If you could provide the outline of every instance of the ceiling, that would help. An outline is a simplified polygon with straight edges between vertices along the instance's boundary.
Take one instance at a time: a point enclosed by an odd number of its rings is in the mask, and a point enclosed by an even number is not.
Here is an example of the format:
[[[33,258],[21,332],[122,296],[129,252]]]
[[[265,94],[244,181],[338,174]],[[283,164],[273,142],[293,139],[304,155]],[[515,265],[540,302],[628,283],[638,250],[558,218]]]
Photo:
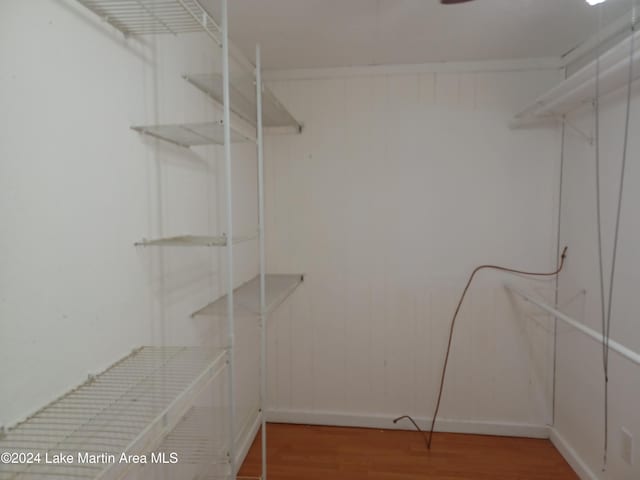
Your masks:
[[[601,7],[589,7],[584,0],[484,0],[448,6],[440,5],[439,0],[229,0],[230,35],[235,44],[252,59],[256,41],[262,44],[263,64],[266,69],[310,68],[421,63],[559,57],[596,33],[599,27],[611,22],[630,10],[632,0],[610,0]],[[208,0],[211,6],[218,0]],[[213,5],[214,16],[218,11]]]

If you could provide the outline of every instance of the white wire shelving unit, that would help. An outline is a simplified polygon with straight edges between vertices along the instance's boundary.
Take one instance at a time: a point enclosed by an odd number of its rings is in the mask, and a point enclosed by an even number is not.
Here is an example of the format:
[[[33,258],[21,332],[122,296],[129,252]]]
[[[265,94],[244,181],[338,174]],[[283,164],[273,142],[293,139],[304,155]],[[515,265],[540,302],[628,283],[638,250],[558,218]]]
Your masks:
[[[131,128],[139,133],[159,139],[181,147],[187,148],[210,145],[224,145],[224,121],[163,125],[131,126]],[[232,127],[231,134],[231,141],[235,143],[248,142],[255,142],[256,139],[239,130]]]
[[[246,121],[255,126],[256,122],[257,99],[254,75],[235,75],[231,80],[230,87],[231,104],[233,112]],[[268,129],[279,129],[284,132],[301,133],[302,125],[281,103],[268,87],[263,86],[262,93],[262,110],[263,128]],[[217,103],[221,104],[223,100],[223,79],[221,74],[187,74],[182,77],[210,97]]]
[[[206,32],[219,46],[223,45],[224,30],[213,18],[199,0],[77,0],[83,5],[128,37],[149,35]],[[224,121],[177,124],[143,125],[130,127],[140,133],[186,148],[208,145],[224,145]],[[256,123],[257,98],[255,86],[255,66],[237,49],[228,43],[227,47],[236,63],[244,73],[229,78],[230,98],[234,113],[255,127]],[[284,133],[302,131],[302,126],[287,110],[270,90],[263,85],[262,99],[263,103],[264,127],[271,128]],[[224,105],[224,73],[185,75],[185,79],[215,100],[218,105]],[[236,143],[243,142],[256,142],[256,138],[249,135],[244,131],[231,125],[231,141]]]
[[[183,235],[152,239],[143,239],[133,244],[141,247],[155,246],[191,247],[224,247],[229,245],[228,237],[226,235],[214,236]],[[257,238],[257,234],[255,235],[236,236],[231,243],[236,244],[252,240]]]
[[[265,275],[263,126],[300,132],[302,126],[264,85],[261,78],[260,48],[256,48],[255,66],[230,43],[228,32],[228,0],[221,0],[221,22],[217,23],[200,0],[77,0],[84,6],[127,37],[204,32],[216,43],[216,55],[221,54],[222,72],[216,75],[190,75],[185,78],[216,101],[222,109],[222,119],[214,121],[155,125],[139,125],[131,127],[134,131],[186,148],[208,145],[222,145],[224,154],[226,217],[225,235],[215,236],[186,235],[141,240],[135,246],[206,247],[226,247],[226,295],[195,314],[226,314],[228,340],[225,349],[198,347],[141,347],[105,371],[54,401],[0,436],[0,450],[10,452],[70,453],[86,452],[101,455],[140,454],[177,451],[183,455],[181,464],[156,466],[163,470],[153,477],[207,480],[251,480],[255,477],[238,477],[238,450],[247,451],[260,426],[262,430],[262,465],[260,479],[266,480],[266,426],[263,406],[266,398],[266,319],[268,314],[291,294],[303,280],[301,275]],[[234,288],[234,244],[256,238],[252,236],[234,236],[232,197],[232,146],[233,142],[255,142],[258,170],[258,221],[259,275],[245,285]],[[244,308],[260,318],[260,386],[257,406],[248,410],[246,403],[236,419],[234,358],[236,305],[240,314]],[[113,480],[122,478],[131,465],[115,462],[77,463],[68,465],[46,464],[0,465],[0,480],[83,479]],[[225,377],[228,408],[218,406],[216,412],[195,405],[196,397],[224,371]],[[244,73],[238,76],[230,74],[230,55]],[[227,440],[216,438],[221,422],[226,422]]]
[[[86,382],[57,399],[8,431],[0,440],[0,450],[7,452],[41,454],[40,460],[32,463],[0,464],[0,480],[81,479],[119,479],[133,465],[119,462],[121,454],[144,455],[159,444],[162,440],[181,420],[199,393],[211,383],[226,367],[228,354],[225,350],[201,347],[156,347],[146,346],[137,349],[98,375],[90,377]],[[46,458],[53,459],[55,454],[71,454],[74,460],[71,464],[46,463]],[[85,463],[77,456],[85,453],[93,455],[114,455],[113,459],[104,456],[99,463]]]
[[[596,93],[596,77],[598,77],[598,84],[599,95],[603,96],[626,85],[629,78],[629,67],[632,66],[633,75],[632,82],[640,78],[640,50],[631,52],[632,40],[636,47],[640,44],[640,32],[636,32],[600,56],[599,60],[593,60],[544,94],[539,97],[531,104],[516,114],[511,123],[512,128],[520,128],[538,124],[550,120],[561,119],[567,114],[580,106],[594,104]]]
[[[257,276],[233,290],[234,292],[235,310],[238,316],[253,316],[268,315],[287,299],[304,280],[304,276],[299,274],[265,274],[265,309],[261,310],[260,285],[260,276]],[[225,295],[195,312],[191,316],[226,316],[228,297]]]

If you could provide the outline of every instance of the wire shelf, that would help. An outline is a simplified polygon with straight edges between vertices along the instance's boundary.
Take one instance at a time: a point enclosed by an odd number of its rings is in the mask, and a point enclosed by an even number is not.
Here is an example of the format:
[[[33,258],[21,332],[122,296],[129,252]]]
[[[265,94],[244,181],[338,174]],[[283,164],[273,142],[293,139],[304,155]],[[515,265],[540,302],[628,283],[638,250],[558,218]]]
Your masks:
[[[220,421],[214,409],[205,407],[192,407],[172,432],[167,435],[160,446],[155,450],[155,454],[164,454],[165,458],[170,459],[172,454],[177,456],[177,463],[149,465],[146,470],[147,477],[152,478],[160,477],[156,473],[162,473],[162,478],[180,480],[188,478],[199,478],[204,471],[212,470],[222,476],[229,475],[229,459],[227,442],[215,437],[216,430],[220,431]]]
[[[165,453],[178,452],[180,460],[190,464],[198,464],[217,463],[224,464],[228,463],[228,450],[226,442],[215,441],[212,434],[218,426],[214,409],[205,407],[193,407],[176,427],[163,441],[161,445],[156,451]]]
[[[162,34],[174,34],[200,32],[205,31],[216,43],[221,44],[221,29],[204,8],[198,0],[77,0],[84,6],[127,36],[132,36]]]
[[[121,454],[144,454],[156,447],[163,437],[174,428],[190,407],[196,395],[212,381],[226,366],[226,351],[201,347],[141,347],[103,372],[48,405],[8,431],[0,441],[0,451],[20,454],[28,452],[40,453],[40,461],[29,464],[0,464],[0,480],[83,479],[119,479],[131,464],[119,462]],[[52,464],[44,461],[60,454],[72,456],[74,462],[67,464]],[[102,455],[96,463],[87,463],[80,459],[79,454]]]
[[[524,127],[549,119],[560,118],[582,105],[588,105],[595,101],[596,85],[596,76],[598,80],[599,95],[603,96],[626,85],[629,80],[629,69],[631,65],[633,75],[632,82],[640,78],[640,52],[636,51],[630,54],[630,42],[633,40],[629,37],[600,56],[598,60],[594,60],[583,67],[536,99],[533,103],[517,114],[510,124],[514,127]],[[635,32],[632,37],[634,42],[640,41],[640,32]]]
[[[252,75],[236,75],[230,79],[230,107],[239,116],[253,125],[256,126],[256,95],[255,80]],[[291,127],[297,132],[301,132],[302,126],[267,87],[264,87],[262,95],[262,106],[263,126],[268,127]],[[191,75],[184,75],[184,79],[222,105],[223,101],[223,79],[221,74],[195,74]]]
[[[142,134],[151,136],[178,146],[188,148],[196,146],[213,145],[224,145],[224,121],[217,121],[215,122],[208,122],[181,124],[137,126],[131,126],[132,129]],[[236,130],[231,126],[231,141],[236,143],[243,142],[255,142],[256,139]]]
[[[303,281],[304,277],[300,274],[267,274],[265,278],[266,314],[276,309]],[[260,315],[260,277],[257,276],[249,281],[234,289],[234,307],[237,314],[241,316],[244,315],[255,316]],[[227,294],[197,311],[192,314],[192,317],[199,316],[227,316]]]
[[[226,235],[216,236],[205,236],[183,235],[181,236],[177,236],[153,239],[143,239],[140,241],[133,244],[136,246],[166,246],[189,247],[223,247],[228,245],[228,239]],[[244,236],[235,236],[233,240],[233,244],[236,244],[251,240],[256,238],[256,235],[248,235]]]
[[[228,436],[225,434],[216,439],[216,433],[220,435],[221,421],[225,414],[222,408],[202,407],[192,407],[173,430],[163,440],[160,446],[154,450],[154,454],[164,454],[164,458],[169,459],[171,454],[175,454],[178,461],[173,464],[169,463],[149,465],[143,473],[144,478],[156,478],[160,477],[166,480],[183,480],[188,478],[199,479],[224,479],[231,478],[230,471]],[[236,442],[240,441],[243,435],[247,435],[260,412],[257,407],[252,410],[241,420]]]

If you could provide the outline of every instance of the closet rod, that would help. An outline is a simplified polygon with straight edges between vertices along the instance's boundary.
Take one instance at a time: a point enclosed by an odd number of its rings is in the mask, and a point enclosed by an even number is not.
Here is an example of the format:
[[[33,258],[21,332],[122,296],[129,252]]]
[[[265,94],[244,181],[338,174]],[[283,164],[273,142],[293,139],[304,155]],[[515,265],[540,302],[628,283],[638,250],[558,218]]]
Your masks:
[[[506,289],[516,294],[560,320],[583,333],[600,344],[604,341],[602,333],[592,329],[536,298],[516,287],[512,285],[505,285]],[[613,340],[609,339],[609,345],[610,349],[638,365],[640,365],[640,354],[628,348]]]

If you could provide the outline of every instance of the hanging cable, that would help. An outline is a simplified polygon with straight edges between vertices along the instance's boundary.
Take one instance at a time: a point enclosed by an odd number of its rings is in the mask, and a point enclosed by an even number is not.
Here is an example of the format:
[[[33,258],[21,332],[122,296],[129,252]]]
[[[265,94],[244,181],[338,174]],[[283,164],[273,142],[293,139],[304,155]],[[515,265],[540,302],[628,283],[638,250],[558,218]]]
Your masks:
[[[598,257],[599,281],[601,316],[602,344],[602,360],[604,376],[604,428],[603,451],[603,472],[606,468],[607,463],[608,441],[608,363],[606,333],[607,329],[606,312],[606,305],[604,281],[603,253],[602,244],[601,199],[600,176],[600,124],[599,120],[600,114],[599,104],[600,94],[600,58],[601,54],[600,49],[601,40],[599,38],[595,64],[595,95],[593,104],[595,117],[594,121],[595,175],[596,200],[597,243]],[[601,33],[602,19],[602,5],[599,10],[598,32]]]
[[[628,77],[626,96],[626,108],[621,169],[618,190],[617,206],[613,245],[612,260],[609,278],[609,284],[608,297],[605,302],[605,294],[602,251],[601,200],[600,187],[600,154],[599,143],[600,134],[599,121],[599,82],[600,70],[599,66],[600,54],[596,57],[596,92],[595,107],[596,189],[598,244],[600,279],[601,301],[604,384],[604,430],[603,453],[603,471],[606,470],[608,459],[608,391],[609,361],[611,321],[617,253],[624,187],[625,170],[628,153],[631,100],[633,77],[633,57],[635,46],[636,3],[633,0],[631,16],[631,28]]]
[[[558,208],[556,240],[556,252],[559,252],[561,244],[563,197],[563,188],[565,157],[566,125],[566,115],[563,114],[561,128],[561,144],[558,192]],[[557,364],[558,319],[554,317],[553,340],[553,371],[552,394],[552,414],[551,418],[553,426],[555,423],[556,406]],[[554,294],[554,306],[558,309],[559,297],[559,279],[556,275]],[[566,66],[565,68],[564,75],[566,80]]]
[[[620,224],[624,187],[625,172],[628,153],[630,122],[631,100],[633,77],[633,57],[635,45],[635,40],[634,36],[635,30],[635,3],[632,10],[632,18],[630,46],[630,54],[628,78],[626,97],[627,104],[626,107],[622,162],[619,183],[616,218],[613,247],[611,271],[610,270],[609,299],[607,313],[606,345],[607,349],[607,367],[608,365],[609,344],[611,324],[612,301],[614,290],[614,284]]]
[[[567,252],[567,247],[565,246],[562,252],[558,267],[555,271],[546,273],[532,272],[525,271],[494,265],[480,265],[473,270],[460,297],[451,321],[447,346],[441,377],[437,400],[435,410],[433,415],[430,429],[427,437],[427,432],[422,431],[410,415],[404,415],[397,418],[392,422],[396,423],[402,419],[406,418],[410,420],[418,431],[423,435],[428,449],[431,449],[432,438],[435,425],[441,402],[446,375],[453,337],[456,320],[467,292],[476,274],[483,269],[491,269],[509,273],[530,276],[546,276],[548,277],[557,275],[563,268]]]

